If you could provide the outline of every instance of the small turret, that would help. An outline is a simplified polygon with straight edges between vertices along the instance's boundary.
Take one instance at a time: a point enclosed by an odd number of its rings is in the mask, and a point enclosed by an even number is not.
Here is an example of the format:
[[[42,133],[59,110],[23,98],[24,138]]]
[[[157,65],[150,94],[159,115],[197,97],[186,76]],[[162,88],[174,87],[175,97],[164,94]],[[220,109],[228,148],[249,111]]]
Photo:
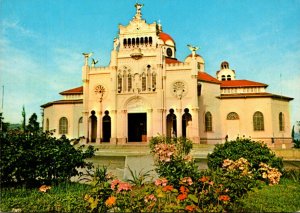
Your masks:
[[[229,67],[229,63],[227,61],[223,61],[220,66],[220,70],[216,72],[217,79],[221,81],[224,81],[235,80],[235,71],[230,69]]]

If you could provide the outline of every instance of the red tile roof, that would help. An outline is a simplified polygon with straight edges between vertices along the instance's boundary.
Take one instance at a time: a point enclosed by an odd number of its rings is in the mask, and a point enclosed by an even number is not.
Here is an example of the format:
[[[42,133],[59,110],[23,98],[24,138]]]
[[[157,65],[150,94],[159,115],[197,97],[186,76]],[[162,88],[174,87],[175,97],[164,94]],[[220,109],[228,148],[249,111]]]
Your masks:
[[[41,105],[42,108],[46,108],[53,105],[64,104],[82,104],[83,102],[83,100],[81,99],[78,99],[74,100],[59,100],[51,102]]]
[[[289,101],[295,99],[293,98],[274,94],[265,92],[261,93],[242,93],[224,94],[220,94],[222,95],[218,97],[221,99],[225,99],[240,98],[264,98],[268,97],[274,99],[281,100],[285,100]]]
[[[75,94],[83,94],[83,86],[81,86],[76,88],[75,88],[64,91],[58,94],[64,95]]]
[[[221,82],[215,78],[205,72],[198,72],[198,80],[202,81],[207,82],[218,84],[221,84]]]
[[[175,42],[171,36],[163,32],[160,32],[159,34],[160,40],[161,38],[164,42],[164,44],[167,40],[171,40],[175,45]]]
[[[165,58],[166,65],[167,64],[177,63],[181,63],[183,62],[176,60],[178,59],[172,58]]]
[[[229,81],[221,81],[221,88],[228,87],[267,87],[268,85],[263,83],[257,82],[246,80],[231,80]]]

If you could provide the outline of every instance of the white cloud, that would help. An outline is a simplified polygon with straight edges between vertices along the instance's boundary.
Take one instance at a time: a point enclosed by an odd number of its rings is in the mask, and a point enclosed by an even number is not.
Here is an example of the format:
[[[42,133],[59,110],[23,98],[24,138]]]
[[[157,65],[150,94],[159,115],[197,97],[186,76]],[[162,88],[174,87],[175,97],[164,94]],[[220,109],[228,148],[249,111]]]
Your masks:
[[[3,109],[5,121],[12,123],[19,123],[21,120],[21,114],[22,106],[25,105],[25,109],[28,117],[34,112],[40,115],[40,105],[61,98],[58,94],[60,91],[79,86],[81,82],[81,64],[83,60],[80,56],[80,54],[77,55],[74,50],[65,48],[65,49],[56,48],[52,49],[45,49],[46,54],[41,56],[40,53],[27,51],[27,47],[20,47],[10,41],[8,37],[2,36],[0,39],[0,80],[1,90],[3,85],[5,90],[4,99],[4,109]],[[6,28],[10,28],[19,31],[22,35],[31,36],[36,35],[17,25],[19,23],[4,23],[4,24]]]

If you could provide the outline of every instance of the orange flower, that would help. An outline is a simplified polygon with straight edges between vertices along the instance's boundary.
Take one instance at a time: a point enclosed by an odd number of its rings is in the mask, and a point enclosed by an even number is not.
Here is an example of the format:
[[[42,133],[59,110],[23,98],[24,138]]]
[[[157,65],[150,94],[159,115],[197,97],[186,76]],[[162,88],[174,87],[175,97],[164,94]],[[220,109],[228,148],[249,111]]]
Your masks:
[[[44,192],[45,193],[52,188],[50,187],[52,186],[42,185],[39,189],[40,192]]]
[[[183,186],[181,186],[179,190],[180,190],[181,193],[185,193],[189,191],[188,189]]]
[[[112,196],[110,196],[105,202],[106,206],[109,207],[110,207],[116,204],[116,197]]]
[[[227,195],[220,195],[219,198],[219,200],[224,201],[229,201],[230,199],[231,198]]]
[[[162,189],[164,192],[171,191],[174,189],[173,186],[169,185],[166,186],[162,188],[164,189]]]
[[[191,212],[195,210],[195,206],[191,205],[187,205],[185,209],[185,210],[190,211],[191,211]]]
[[[186,199],[187,198],[187,194],[185,193],[181,194],[180,193],[177,197],[178,200],[182,200],[181,201]]]
[[[209,179],[209,177],[204,176],[200,179],[198,180],[202,182],[203,182],[203,183],[208,181]]]

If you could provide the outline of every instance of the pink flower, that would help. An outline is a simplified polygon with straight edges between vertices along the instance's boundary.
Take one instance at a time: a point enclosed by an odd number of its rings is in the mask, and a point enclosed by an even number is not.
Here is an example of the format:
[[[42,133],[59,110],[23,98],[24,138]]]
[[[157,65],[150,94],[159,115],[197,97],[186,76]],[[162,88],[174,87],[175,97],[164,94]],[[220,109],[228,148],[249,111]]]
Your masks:
[[[186,183],[189,185],[192,185],[193,183],[193,182],[191,178],[192,177],[185,177],[181,179],[181,182]]]
[[[120,182],[118,188],[117,192],[126,191],[132,190],[132,187],[129,183],[125,182]]]
[[[165,178],[161,178],[159,179],[158,179],[155,181],[155,185],[158,186],[162,185],[160,186],[166,186],[168,182],[169,181]]]
[[[114,190],[116,185],[118,185],[120,182],[120,180],[116,179],[112,181],[111,184],[111,189]]]
[[[144,200],[146,203],[150,201],[154,201],[155,202],[157,200],[155,196],[152,194],[145,196]]]

